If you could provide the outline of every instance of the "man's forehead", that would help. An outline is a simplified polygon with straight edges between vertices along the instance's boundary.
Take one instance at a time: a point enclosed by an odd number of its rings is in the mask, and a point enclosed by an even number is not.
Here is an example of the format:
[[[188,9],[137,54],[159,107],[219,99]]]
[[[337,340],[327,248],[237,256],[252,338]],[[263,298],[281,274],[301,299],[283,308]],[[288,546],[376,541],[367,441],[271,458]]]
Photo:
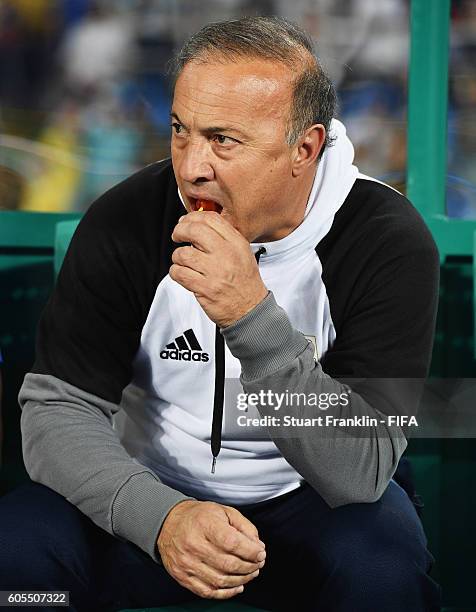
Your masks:
[[[219,112],[233,109],[239,113],[260,112],[276,113],[286,107],[291,96],[292,82],[292,75],[290,69],[280,63],[250,58],[243,58],[242,60],[231,62],[190,62],[184,68],[177,81],[175,90],[174,103],[192,104],[197,103],[204,106],[208,111],[215,110]]]
[[[213,79],[218,76],[222,81],[227,82],[238,78],[244,82],[257,82],[262,81],[266,83],[278,82],[284,84],[290,82],[293,73],[288,66],[278,61],[244,56],[240,58],[216,60],[212,57],[206,60],[193,60],[186,64],[181,72],[181,76],[186,76],[188,80],[207,78]]]

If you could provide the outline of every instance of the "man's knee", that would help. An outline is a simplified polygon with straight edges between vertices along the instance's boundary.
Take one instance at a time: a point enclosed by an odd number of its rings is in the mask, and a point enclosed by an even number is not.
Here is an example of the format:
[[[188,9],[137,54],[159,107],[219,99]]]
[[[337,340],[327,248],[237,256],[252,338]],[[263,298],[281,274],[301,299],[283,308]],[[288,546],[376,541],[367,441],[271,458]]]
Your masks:
[[[68,566],[74,564],[74,557],[78,555],[77,546],[84,546],[84,527],[79,511],[60,496],[46,487],[35,483],[31,483],[23,486],[0,498],[0,523],[3,527],[0,531],[0,581],[5,588],[45,588],[49,585],[58,584],[64,579]]]
[[[331,529],[319,539],[318,546],[323,548],[314,557],[314,569],[323,582],[332,579],[337,587],[356,593],[360,591],[375,595],[379,593],[385,594],[411,592],[431,567],[432,559],[422,542],[412,540],[408,533],[401,533],[399,538],[391,535],[399,530],[392,524],[386,526],[375,524],[375,532],[360,531],[358,524],[351,527],[347,524],[342,530]]]
[[[397,607],[407,601],[409,609],[437,609],[430,606],[423,608],[414,603],[431,599],[436,602],[439,595],[439,588],[428,575],[433,559],[426,547],[426,539],[420,522],[406,494],[392,482],[391,488],[380,501],[372,504],[355,504],[331,510],[309,539],[306,554],[306,574],[317,584],[343,598],[347,597],[371,599],[384,603],[394,600]]]

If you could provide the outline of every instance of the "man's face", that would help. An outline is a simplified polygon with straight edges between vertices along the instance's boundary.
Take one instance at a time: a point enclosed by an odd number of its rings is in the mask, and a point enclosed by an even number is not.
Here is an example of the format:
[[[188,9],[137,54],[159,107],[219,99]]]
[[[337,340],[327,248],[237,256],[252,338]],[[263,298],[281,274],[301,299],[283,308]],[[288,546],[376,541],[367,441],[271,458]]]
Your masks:
[[[292,172],[292,157],[294,149],[286,143],[286,129],[292,95],[291,72],[287,67],[278,63],[256,59],[244,59],[235,63],[188,63],[180,74],[176,84],[172,109],[172,136],[171,149],[174,172],[182,195],[188,210],[196,210],[196,199],[212,200],[222,207],[221,214],[251,242],[276,240],[290,233],[302,220],[306,202],[296,196],[295,181]]]

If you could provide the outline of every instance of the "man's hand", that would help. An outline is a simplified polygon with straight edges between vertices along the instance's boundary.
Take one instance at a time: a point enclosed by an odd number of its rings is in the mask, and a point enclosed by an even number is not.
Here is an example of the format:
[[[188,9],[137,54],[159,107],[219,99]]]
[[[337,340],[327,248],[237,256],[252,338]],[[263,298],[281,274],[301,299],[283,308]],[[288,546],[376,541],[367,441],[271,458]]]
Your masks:
[[[203,598],[218,599],[228,599],[242,592],[245,584],[257,576],[266,556],[264,543],[260,541],[256,527],[235,508],[212,502],[204,502],[187,500],[179,503],[168,514],[162,526],[157,542],[157,546],[164,566],[170,575],[183,586]]]
[[[178,247],[172,255],[173,264],[170,269],[171,278],[193,293],[210,319],[222,328],[228,326],[244,316],[265,298],[268,292],[261,278],[255,259],[248,242],[236,229],[216,212],[190,212],[182,217],[173,232],[172,239],[176,242],[190,242],[192,246]]]

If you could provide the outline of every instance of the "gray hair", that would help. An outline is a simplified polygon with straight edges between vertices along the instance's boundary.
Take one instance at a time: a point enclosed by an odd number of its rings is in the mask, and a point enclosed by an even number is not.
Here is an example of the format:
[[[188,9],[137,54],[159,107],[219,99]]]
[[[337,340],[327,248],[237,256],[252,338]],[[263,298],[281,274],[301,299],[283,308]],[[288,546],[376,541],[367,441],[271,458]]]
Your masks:
[[[320,156],[326,146],[331,146],[333,138],[329,136],[330,123],[336,111],[336,92],[331,80],[324,71],[315,54],[312,40],[300,27],[282,18],[270,17],[249,16],[240,19],[208,24],[188,40],[172,61],[170,68],[175,81],[187,63],[194,61],[205,62],[212,60],[235,61],[244,57],[260,58],[281,62],[297,72],[293,85],[293,97],[286,132],[286,142],[292,147],[308,127],[318,123],[324,125],[326,132],[326,140],[321,150]]]

